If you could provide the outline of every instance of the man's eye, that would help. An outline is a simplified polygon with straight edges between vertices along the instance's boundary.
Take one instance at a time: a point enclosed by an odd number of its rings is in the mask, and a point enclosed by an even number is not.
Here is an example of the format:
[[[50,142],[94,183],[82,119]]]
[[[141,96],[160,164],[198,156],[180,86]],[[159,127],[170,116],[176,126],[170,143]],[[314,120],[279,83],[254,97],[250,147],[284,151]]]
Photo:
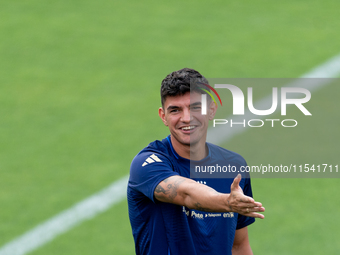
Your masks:
[[[169,112],[171,113],[175,113],[179,111],[176,109],[174,109]]]
[[[192,107],[193,110],[197,110],[201,109],[201,106],[196,106]]]

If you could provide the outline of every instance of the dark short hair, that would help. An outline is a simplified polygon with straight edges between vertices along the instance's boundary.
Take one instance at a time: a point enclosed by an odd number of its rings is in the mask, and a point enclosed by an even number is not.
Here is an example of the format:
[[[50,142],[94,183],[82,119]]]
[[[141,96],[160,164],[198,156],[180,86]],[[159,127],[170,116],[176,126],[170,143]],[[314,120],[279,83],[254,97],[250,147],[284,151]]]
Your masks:
[[[165,101],[168,96],[172,96],[183,95],[188,92],[192,91],[196,91],[200,93],[205,93],[201,88],[208,89],[202,84],[209,84],[207,79],[197,71],[193,69],[188,68],[184,68],[177,71],[175,71],[166,76],[161,85],[161,102],[163,107]]]

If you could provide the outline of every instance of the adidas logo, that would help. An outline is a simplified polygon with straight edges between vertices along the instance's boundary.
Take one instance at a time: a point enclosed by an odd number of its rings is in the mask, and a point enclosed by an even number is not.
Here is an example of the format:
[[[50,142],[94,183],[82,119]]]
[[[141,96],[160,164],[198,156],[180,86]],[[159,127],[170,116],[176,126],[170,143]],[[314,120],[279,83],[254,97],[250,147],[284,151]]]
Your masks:
[[[162,160],[161,160],[154,154],[152,154],[152,155],[148,157],[142,165],[143,168],[146,164],[147,165],[150,164],[154,162],[162,162]]]

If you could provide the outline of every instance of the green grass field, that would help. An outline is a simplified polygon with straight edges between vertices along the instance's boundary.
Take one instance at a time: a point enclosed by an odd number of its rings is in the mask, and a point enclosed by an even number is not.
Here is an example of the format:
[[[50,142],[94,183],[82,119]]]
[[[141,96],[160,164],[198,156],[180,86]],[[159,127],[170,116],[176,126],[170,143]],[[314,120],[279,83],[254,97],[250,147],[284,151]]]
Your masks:
[[[195,68],[207,77],[264,78],[298,77],[340,52],[338,30],[340,23],[338,16],[340,2],[332,0],[318,1],[293,1],[275,2],[266,0],[239,2],[211,1],[174,1],[165,3],[157,1],[67,1],[49,2],[37,0],[29,1],[5,1],[0,4],[0,57],[0,247],[39,224],[128,174],[130,163],[135,154],[151,141],[165,137],[168,133],[158,116],[160,82],[169,72],[185,67]],[[339,238],[340,221],[336,217],[340,208],[338,191],[339,179],[253,179],[253,190],[256,199],[262,202],[266,208],[265,219],[248,228],[254,254],[337,254],[340,249]],[[294,130],[251,129],[236,137],[223,146],[243,155],[251,166],[265,161],[280,162],[298,161],[302,163],[339,160],[339,122],[338,103],[339,87],[328,86],[314,93],[309,107],[314,117],[305,120]],[[134,254],[134,246],[127,213],[127,202],[123,201],[92,220],[85,222],[30,254],[39,254]]]

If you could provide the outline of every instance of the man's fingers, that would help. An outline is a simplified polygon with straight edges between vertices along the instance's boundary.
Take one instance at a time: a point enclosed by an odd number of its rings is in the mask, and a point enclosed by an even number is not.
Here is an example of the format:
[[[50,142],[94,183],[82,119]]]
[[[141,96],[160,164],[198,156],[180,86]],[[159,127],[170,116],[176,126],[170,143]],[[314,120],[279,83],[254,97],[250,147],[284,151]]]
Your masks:
[[[263,214],[257,213],[248,213],[250,214],[246,214],[246,216],[257,218],[264,219],[265,216]]]
[[[262,208],[262,204],[257,202],[253,203],[245,203],[241,202],[237,204],[237,207],[240,208],[247,208],[251,209],[250,208],[254,209],[258,208]]]
[[[246,208],[243,210],[247,213],[252,212],[250,213],[255,212],[264,212],[265,210],[265,208],[263,207],[253,207],[251,208]]]
[[[265,210],[265,208],[261,206],[262,207],[248,207],[242,208],[242,213],[240,213],[246,216],[255,217],[252,215],[258,215],[256,216],[263,215],[258,212],[264,212]]]
[[[257,212],[264,212],[265,210],[265,208],[263,207],[254,207],[252,208],[243,208],[243,213],[240,214],[250,217],[259,218],[263,219],[264,217],[264,215],[260,213]]]
[[[236,189],[237,189],[241,180],[241,174],[238,174],[234,179],[232,184],[231,185],[231,190]]]

